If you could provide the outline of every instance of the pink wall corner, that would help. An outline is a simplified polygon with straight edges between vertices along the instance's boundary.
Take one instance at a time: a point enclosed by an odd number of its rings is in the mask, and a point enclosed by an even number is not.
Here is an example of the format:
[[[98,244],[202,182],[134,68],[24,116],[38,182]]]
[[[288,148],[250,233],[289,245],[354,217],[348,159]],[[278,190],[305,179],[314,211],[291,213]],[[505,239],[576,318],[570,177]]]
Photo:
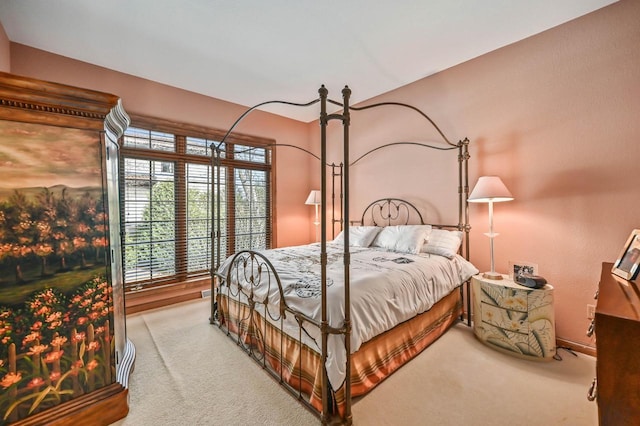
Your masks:
[[[1,23],[0,24],[0,71],[5,72],[11,72],[11,68],[10,53],[11,43]]]
[[[557,334],[559,338],[591,346],[595,342],[584,334],[588,325],[586,305],[593,304],[603,261],[614,261],[631,230],[640,226],[637,211],[640,207],[640,198],[634,173],[640,154],[640,124],[637,119],[640,113],[640,31],[637,23],[640,18],[640,3],[623,1],[463,65],[458,70],[472,74],[476,82],[473,92],[478,98],[475,108],[482,111],[477,117],[477,143],[472,171],[475,175],[496,174],[501,176],[516,198],[514,202],[498,204],[494,217],[500,237],[496,240],[496,264],[505,271],[510,260],[527,260],[539,264],[540,272],[555,288]],[[482,234],[488,226],[486,206],[471,206],[474,229],[471,241],[474,247],[487,253],[487,240]],[[487,268],[486,254],[478,263]]]
[[[495,239],[496,270],[507,273],[509,261],[526,261],[539,264],[539,271],[555,288],[556,331],[558,338],[593,347],[595,341],[584,334],[588,326],[586,304],[593,304],[603,261],[613,262],[632,229],[639,228],[640,192],[636,184],[640,145],[640,34],[640,2],[624,0],[580,18],[365,102],[396,101],[412,104],[428,114],[454,143],[466,137],[470,138],[470,191],[480,175],[499,174],[516,199],[495,205],[494,228],[501,235]],[[427,221],[457,222],[456,199],[456,156],[429,152],[419,148],[404,146],[381,150],[351,168],[352,220],[371,199],[388,196],[406,197],[427,210]],[[390,108],[351,113],[351,160],[372,147],[395,141],[438,142],[436,133],[417,115]],[[489,270],[488,218],[487,205],[471,204],[471,260],[482,270]],[[330,125],[329,140],[340,141],[341,125]],[[334,146],[329,151],[334,160],[343,158]],[[328,88],[336,98],[340,88]],[[358,81],[349,83],[355,94]]]
[[[12,72],[20,75],[111,93],[120,97],[127,112],[181,122],[223,129],[227,129],[248,108],[154,82],[14,43],[11,50]],[[313,159],[297,150],[284,147],[276,149],[276,229],[275,246],[304,244],[310,241],[314,232],[309,208],[304,205],[310,185],[309,169]],[[236,127],[236,132],[276,139],[276,143],[293,144],[309,150],[307,124],[261,111],[254,111]]]

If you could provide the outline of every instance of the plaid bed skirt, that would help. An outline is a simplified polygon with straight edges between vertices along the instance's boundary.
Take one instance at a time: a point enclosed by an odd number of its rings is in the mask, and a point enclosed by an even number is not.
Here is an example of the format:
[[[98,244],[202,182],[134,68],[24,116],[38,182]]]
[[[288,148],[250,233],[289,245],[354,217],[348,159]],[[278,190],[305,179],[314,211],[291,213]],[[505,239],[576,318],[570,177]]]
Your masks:
[[[283,382],[289,385],[299,398],[305,398],[318,412],[322,411],[321,365],[319,353],[298,340],[281,331],[277,324],[267,321],[255,311],[250,317],[250,306],[221,294],[217,294],[218,317],[221,328],[225,328],[247,348],[251,348],[253,356]],[[440,337],[443,333],[457,321],[462,311],[461,295],[459,289],[455,289],[437,303],[428,311],[417,316],[370,340],[361,346],[358,351],[351,355],[351,394],[353,398],[364,395]],[[331,390],[330,410],[341,417],[345,414],[344,385],[336,390]]]

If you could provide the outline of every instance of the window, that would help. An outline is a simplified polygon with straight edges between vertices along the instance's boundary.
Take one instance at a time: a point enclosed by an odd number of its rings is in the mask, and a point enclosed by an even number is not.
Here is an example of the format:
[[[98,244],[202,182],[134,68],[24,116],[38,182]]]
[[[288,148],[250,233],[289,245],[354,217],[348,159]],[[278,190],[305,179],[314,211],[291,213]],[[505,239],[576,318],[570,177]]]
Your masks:
[[[211,165],[212,147],[225,134],[221,131],[177,125],[147,118],[133,117],[133,126],[126,131],[122,141],[121,168],[123,243],[125,286],[129,292],[147,288],[174,284],[192,280],[209,279],[211,264],[212,205],[217,194],[212,193],[213,170]],[[231,134],[224,147],[220,169],[221,247],[226,254],[243,249],[258,249],[271,248],[271,183],[272,153],[268,145],[274,141]]]

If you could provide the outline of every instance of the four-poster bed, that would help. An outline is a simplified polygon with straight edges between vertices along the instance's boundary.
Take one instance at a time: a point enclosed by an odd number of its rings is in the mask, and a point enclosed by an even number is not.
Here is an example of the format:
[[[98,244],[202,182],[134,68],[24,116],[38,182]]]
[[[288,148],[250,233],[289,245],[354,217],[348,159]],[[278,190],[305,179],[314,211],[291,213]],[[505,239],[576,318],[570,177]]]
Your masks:
[[[283,386],[319,415],[323,424],[338,416],[346,425],[351,423],[351,398],[363,395],[434,341],[462,316],[463,286],[477,270],[468,260],[468,143],[466,139],[454,144],[449,141],[431,119],[415,107],[398,103],[386,103],[357,108],[349,106],[350,88],[343,88],[343,103],[328,100],[326,87],[319,88],[320,98],[309,103],[291,105],[306,106],[320,102],[321,241],[314,244],[260,251],[244,250],[222,260],[220,241],[220,196],[214,203],[214,213],[211,323],[216,323]],[[386,105],[404,106],[418,112],[432,124],[447,144],[446,149],[458,151],[458,224],[425,224],[421,212],[410,202],[394,198],[377,199],[366,207],[358,226],[350,226],[349,167],[368,154],[349,164],[349,134],[350,112]],[[343,125],[343,162],[338,166],[327,164],[327,125],[330,120],[340,120]],[[340,223],[341,233],[332,241],[328,240],[327,170],[330,166],[334,193],[336,178],[340,181],[340,218],[335,219],[335,193],[331,198],[331,224]],[[214,194],[220,194],[220,157],[224,139],[216,146],[214,158]],[[342,107],[342,114],[327,114],[327,102]],[[408,142],[396,142],[438,149],[442,147]],[[245,114],[230,129],[228,135]],[[467,314],[469,309],[467,284]]]

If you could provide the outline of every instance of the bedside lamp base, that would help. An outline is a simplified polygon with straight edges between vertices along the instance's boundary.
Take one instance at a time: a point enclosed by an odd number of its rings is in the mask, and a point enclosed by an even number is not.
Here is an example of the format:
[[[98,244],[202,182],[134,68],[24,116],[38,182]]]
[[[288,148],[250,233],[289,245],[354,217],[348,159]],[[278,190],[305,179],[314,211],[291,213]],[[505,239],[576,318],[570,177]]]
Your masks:
[[[500,273],[494,272],[485,272],[482,274],[483,278],[485,278],[495,280],[502,280],[503,278],[503,277]]]

